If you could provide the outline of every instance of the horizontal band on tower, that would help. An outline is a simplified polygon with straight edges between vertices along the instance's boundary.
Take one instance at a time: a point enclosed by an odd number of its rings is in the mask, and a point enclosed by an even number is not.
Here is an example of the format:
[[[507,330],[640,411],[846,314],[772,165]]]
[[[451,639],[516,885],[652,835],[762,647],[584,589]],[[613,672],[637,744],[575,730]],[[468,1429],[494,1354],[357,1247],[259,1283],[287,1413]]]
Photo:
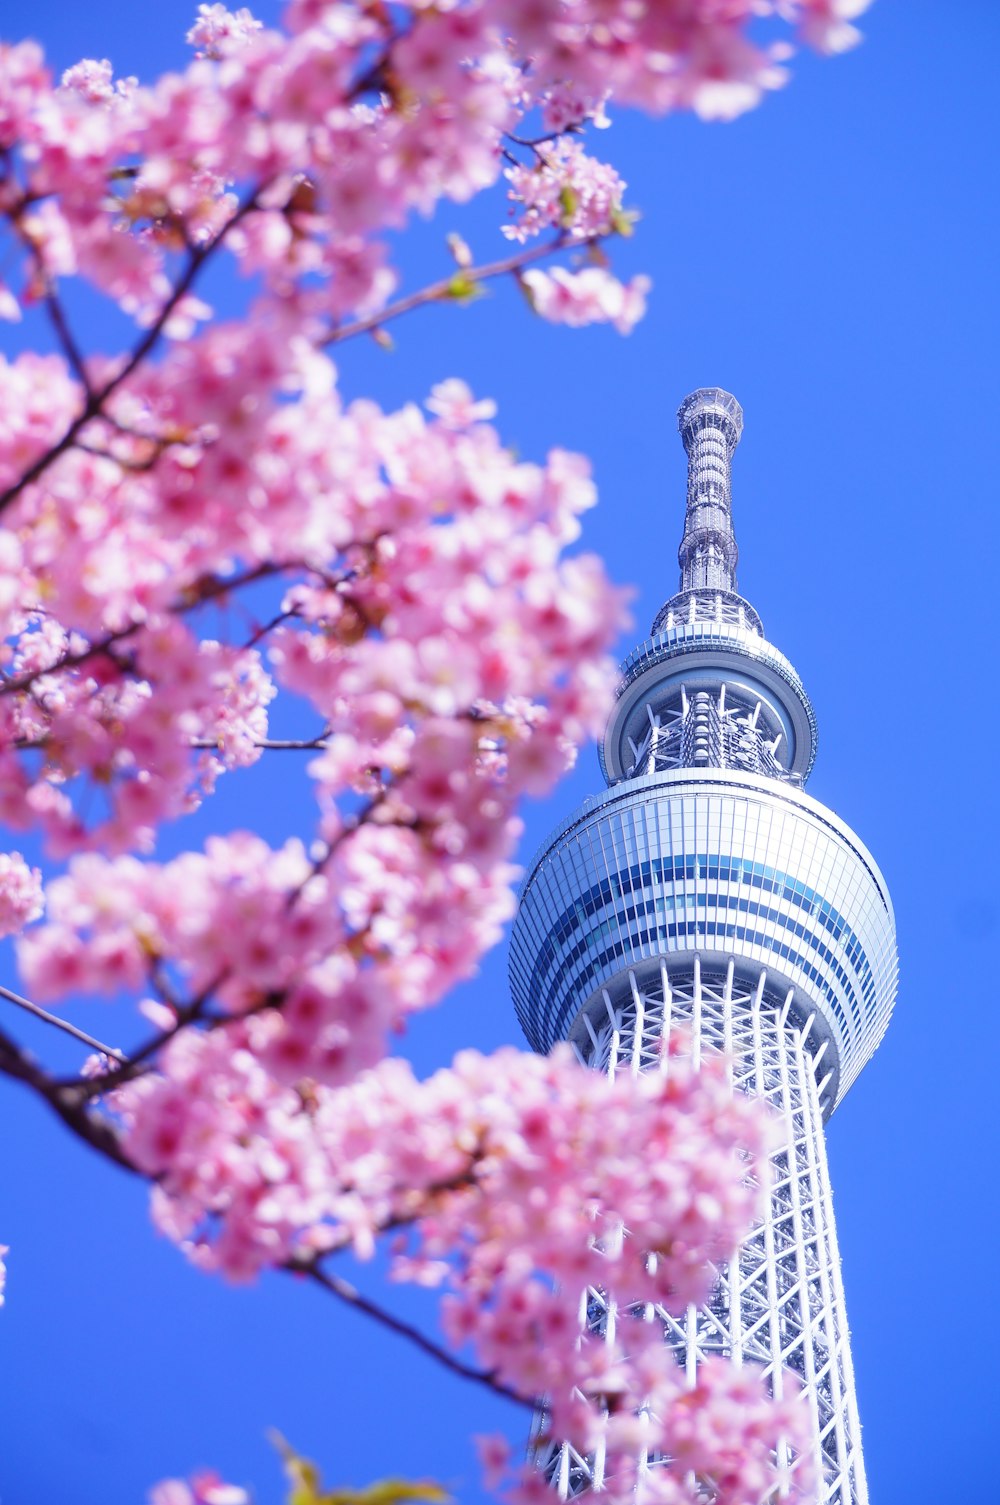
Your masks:
[[[882,1039],[895,997],[896,967],[893,914],[885,885],[872,859],[853,833],[810,796],[763,778],[708,770],[702,779],[687,769],[627,781],[590,802],[559,831],[528,872],[512,937],[510,971],[516,1008],[530,1043],[542,1051],[571,1032],[575,1017],[621,972],[658,956],[700,956],[706,964],[735,953],[795,992],[806,1012],[815,1010],[830,1036],[837,1103]]]

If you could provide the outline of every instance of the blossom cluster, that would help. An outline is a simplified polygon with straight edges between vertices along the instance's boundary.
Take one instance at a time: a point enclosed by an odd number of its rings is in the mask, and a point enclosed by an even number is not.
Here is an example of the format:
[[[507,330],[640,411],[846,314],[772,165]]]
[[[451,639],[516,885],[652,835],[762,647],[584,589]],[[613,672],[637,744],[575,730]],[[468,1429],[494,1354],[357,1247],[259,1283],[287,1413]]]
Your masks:
[[[16,934],[43,913],[44,904],[40,870],[30,868],[19,853],[0,853],[0,936]]]
[[[524,507],[520,562],[508,557],[499,570],[545,570],[544,526],[562,543],[557,503],[541,528],[529,527],[541,490],[483,424],[426,426],[412,411],[386,416],[364,403],[343,411],[322,347],[380,316],[397,282],[386,235],[443,200],[463,201],[496,181],[513,150],[530,153],[508,172],[523,211],[515,236],[551,229],[554,247],[587,245],[625,228],[618,174],[586,153],[574,134],[611,99],[660,111],[690,105],[707,114],[734,114],[778,81],[781,44],[752,41],[747,27],[763,10],[821,47],[842,45],[860,0],[781,0],[781,5],[700,1],[679,10],[575,0],[468,0],[452,7],[333,5],[330,0],[292,0],[283,30],[263,27],[248,11],[203,4],[190,34],[195,60],[149,85],[115,78],[107,60],[79,63],[55,86],[34,43],[0,47],[0,215],[22,267],[0,297],[10,317],[44,303],[60,336],[61,353],[0,364],[0,507],[10,525],[0,556],[0,635],[6,643],[0,714],[1,813],[14,827],[40,824],[58,854],[98,841],[112,850],[149,846],[158,823],[195,807],[223,770],[253,762],[266,738],[275,674],[253,631],[241,643],[215,641],[202,608],[228,602],[240,581],[267,575],[290,587],[286,620],[318,629],[267,641],[296,689],[328,659],[318,642],[410,632],[418,611],[400,612],[393,586],[415,556],[398,535],[424,541],[440,566],[439,517],[459,511],[443,573],[475,573],[495,587],[503,510]],[[523,270],[520,282],[539,315],[574,326],[604,320],[626,333],[643,313],[647,279],[620,282],[606,266]],[[60,298],[72,277],[85,278],[149,332],[122,356],[88,358],[76,348]],[[215,325],[196,285],[209,257],[228,255],[247,282],[247,318]],[[459,682],[505,712],[504,694],[538,703],[530,690],[491,690],[460,664]],[[539,112],[550,127],[543,146],[517,135]],[[539,730],[529,711],[514,720],[525,748]],[[445,296],[464,297],[476,281],[462,271]],[[433,620],[418,628],[438,652],[445,636]],[[489,480],[490,526],[472,517]],[[584,592],[593,608],[599,593],[593,573]],[[499,682],[516,680],[498,652]],[[320,701],[341,695],[331,676]]]
[[[563,229],[574,239],[585,240],[609,233],[623,222],[622,198],[625,185],[614,168],[587,155],[578,141],[563,138],[551,149],[537,148],[537,161],[531,165],[519,164],[506,170],[505,176],[510,184],[509,197],[522,207],[518,220],[504,229],[507,237],[522,242],[548,228]]]
[[[622,1374],[610,1372],[609,1407],[598,1429],[601,1454],[601,1491],[611,1505],[705,1505],[771,1505],[776,1499],[814,1505],[817,1483],[809,1453],[801,1388],[795,1377],[784,1376],[785,1397],[775,1400],[756,1365],[737,1368],[721,1356],[703,1359],[692,1385],[666,1351],[655,1323],[630,1320],[627,1327],[635,1381],[644,1386],[644,1404],[638,1413],[614,1404]],[[550,1505],[555,1488],[534,1460],[523,1466],[514,1465],[504,1438],[480,1437],[480,1455],[487,1482],[512,1505]],[[551,1436],[543,1432],[537,1441],[542,1457],[553,1457]],[[789,1460],[776,1465],[775,1453]]]
[[[114,413],[141,424],[149,413],[191,439],[163,453],[154,469],[130,471],[112,457],[77,451],[65,456],[52,480],[19,500],[20,536],[7,538],[10,570],[3,613],[7,675],[0,687],[2,816],[16,828],[40,823],[57,853],[100,842],[107,850],[149,845],[157,824],[194,806],[224,769],[251,764],[266,744],[269,706],[278,684],[310,700],[324,751],[311,768],[325,799],[393,777],[406,783],[412,821],[434,795],[420,775],[444,758],[443,778],[467,764],[465,804],[451,813],[503,846],[510,799],[484,792],[504,764],[510,788],[538,786],[566,765],[573,744],[595,727],[602,699],[593,666],[621,618],[618,600],[593,561],[560,559],[595,494],[583,461],[556,451],[543,468],[513,460],[491,426],[465,416],[477,408],[460,383],[443,384],[431,422],[414,407],[385,415],[371,403],[341,404],[329,358],[273,333],[221,326],[147,370]],[[0,368],[0,405],[9,424],[23,435],[43,400],[48,443],[72,402],[34,357]],[[211,607],[262,578],[277,581],[276,623],[265,637],[248,618],[244,639],[222,644],[199,627]],[[298,402],[278,401],[278,381],[300,393]]]
[[[174,297],[169,271],[178,250],[204,247],[223,236],[243,271],[258,273],[282,308],[321,326],[384,303],[396,278],[386,265],[384,232],[445,198],[462,202],[497,180],[504,136],[538,108],[562,131],[599,112],[606,97],[657,112],[690,107],[706,117],[731,118],[783,81],[787,41],[756,42],[748,28],[763,16],[792,21],[810,46],[837,51],[857,38],[851,21],[867,0],[698,0],[679,8],[588,0],[469,0],[453,7],[335,5],[329,0],[293,0],[286,12],[287,31],[263,28],[249,13],[206,4],[188,37],[198,53],[190,67],[142,88],[133,80],[114,83],[107,61],[80,64],[53,90],[39,50],[28,42],[0,53],[0,146],[20,168],[0,176],[0,205],[28,256],[24,285],[3,295],[7,314],[44,295],[52,280],[79,272],[143,323],[162,317],[166,304],[176,329],[188,327],[208,312],[195,296]]]
[[[149,1492],[148,1505],[251,1505],[250,1496],[244,1489],[227,1483],[214,1473],[203,1472],[194,1476],[188,1481],[177,1479],[164,1479]]]
[[[19,944],[21,971],[34,998],[49,1002],[86,991],[112,996],[149,989],[142,1010],[167,1034],[192,1016],[192,1000],[211,998],[216,1020],[268,1012],[239,1042],[279,1085],[304,1078],[335,1085],[382,1058],[388,1038],[414,1010],[434,1004],[446,988],[472,970],[482,951],[495,941],[511,909],[510,869],[491,852],[464,852],[454,861],[405,828],[361,824],[326,857],[311,858],[297,840],[276,851],[249,834],[212,838],[203,853],[190,852],[164,865],[89,855],[75,860],[69,874],[49,885],[49,923],[24,935]],[[234,1050],[233,1038],[224,1033],[213,1049]]]
[[[641,274],[632,278],[628,284],[622,284],[601,267],[593,266],[574,273],[558,267],[549,272],[532,267],[521,274],[521,282],[534,310],[550,321],[576,327],[598,322],[610,322],[620,333],[629,334],[644,312],[646,295],[650,285],[649,279]]]

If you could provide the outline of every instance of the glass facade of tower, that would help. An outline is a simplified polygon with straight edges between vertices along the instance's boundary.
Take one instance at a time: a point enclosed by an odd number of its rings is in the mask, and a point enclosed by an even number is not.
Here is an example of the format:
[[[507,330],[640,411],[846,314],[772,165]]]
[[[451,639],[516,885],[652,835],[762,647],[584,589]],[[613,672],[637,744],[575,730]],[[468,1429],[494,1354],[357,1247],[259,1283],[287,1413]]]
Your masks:
[[[665,1338],[692,1375],[702,1354],[721,1352],[763,1364],[777,1392],[786,1369],[799,1375],[812,1409],[822,1505],[865,1505],[867,1498],[822,1126],[873,1053],[887,1026],[896,990],[894,917],[886,885],[871,855],[845,823],[802,791],[816,754],[816,719],[801,681],[789,661],[766,641],[756,611],[737,593],[729,482],[731,457],[742,428],[742,410],[729,394],[709,388],[687,398],[678,415],[689,462],[687,512],[680,550],[681,586],[657,616],[652,636],[627,659],[602,750],[602,766],[610,787],[564,823],[528,870],[512,939],[510,969],[515,1006],[531,1045],[541,1051],[569,1038],[585,1061],[601,1070],[642,1070],[658,1063],[660,1040],[681,1021],[695,1051],[716,1045],[738,1053],[733,1086],[768,1097],[783,1115],[789,1137],[778,1157],[771,1209],[731,1269],[720,1269],[713,1300],[681,1321],[661,1312]],[[544,1462],[564,1496],[600,1486],[602,1461],[563,1453]]]

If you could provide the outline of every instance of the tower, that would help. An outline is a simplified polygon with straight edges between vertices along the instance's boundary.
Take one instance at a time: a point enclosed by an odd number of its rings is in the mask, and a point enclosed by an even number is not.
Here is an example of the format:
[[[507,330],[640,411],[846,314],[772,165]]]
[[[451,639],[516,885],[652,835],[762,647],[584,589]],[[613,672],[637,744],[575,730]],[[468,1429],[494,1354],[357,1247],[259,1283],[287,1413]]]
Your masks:
[[[600,756],[608,787],[562,824],[527,872],[512,938],[510,968],[515,1007],[531,1045],[541,1052],[568,1038],[586,1063],[602,1071],[641,1070],[660,1062],[662,1043],[680,1026],[695,1055],[719,1047],[731,1055],[734,1088],[764,1096],[780,1114],[783,1148],[776,1156],[769,1209],[730,1265],[721,1267],[710,1301],[679,1318],[659,1310],[665,1338],[691,1377],[709,1353],[762,1365],[778,1395],[793,1371],[804,1387],[813,1422],[814,1461],[822,1505],[868,1505],[823,1126],[878,1046],[896,995],[896,954],[893,912],[885,881],[864,845],[835,814],[803,791],[816,753],[816,723],[810,700],[792,664],[766,640],[758,613],[738,592],[729,471],[744,419],[739,405],[726,391],[701,388],[683,401],[677,418],[688,461],[686,517],[679,551],[680,585],[656,616],[650,636],[627,657]],[[544,1463],[564,1497],[601,1485],[603,1460],[563,1448]],[[601,1292],[593,1291],[589,1321],[600,1325]]]

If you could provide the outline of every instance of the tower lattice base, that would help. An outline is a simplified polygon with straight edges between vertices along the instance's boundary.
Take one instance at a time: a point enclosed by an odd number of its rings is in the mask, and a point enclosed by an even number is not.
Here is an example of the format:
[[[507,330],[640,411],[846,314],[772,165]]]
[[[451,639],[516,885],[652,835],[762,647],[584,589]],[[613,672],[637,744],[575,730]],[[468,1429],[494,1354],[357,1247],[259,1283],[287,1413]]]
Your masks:
[[[792,1371],[803,1385],[813,1422],[815,1478],[821,1479],[820,1505],[868,1505],[817,1078],[822,1064],[811,1048],[808,1023],[795,1020],[791,993],[772,993],[764,970],[738,972],[735,958],[723,969],[703,970],[697,960],[684,966],[662,962],[642,978],[632,969],[592,1007],[585,1021],[587,1041],[580,1053],[588,1065],[609,1073],[660,1069],[671,1036],[681,1039],[697,1063],[709,1050],[726,1052],[734,1088],[766,1098],[780,1117],[782,1148],[772,1160],[773,1184],[767,1215],[744,1242],[736,1262],[720,1266],[709,1303],[675,1315],[656,1305],[644,1314],[663,1325],[664,1338],[693,1382],[700,1361],[711,1354],[761,1366],[774,1392],[780,1396]],[[566,1445],[541,1452],[538,1461],[565,1499],[603,1484],[604,1455],[584,1457]],[[614,1335],[619,1313],[603,1292],[591,1288],[581,1320],[592,1330]],[[643,1453],[639,1471],[655,1469],[663,1460]],[[804,1460],[783,1457],[793,1476]]]

